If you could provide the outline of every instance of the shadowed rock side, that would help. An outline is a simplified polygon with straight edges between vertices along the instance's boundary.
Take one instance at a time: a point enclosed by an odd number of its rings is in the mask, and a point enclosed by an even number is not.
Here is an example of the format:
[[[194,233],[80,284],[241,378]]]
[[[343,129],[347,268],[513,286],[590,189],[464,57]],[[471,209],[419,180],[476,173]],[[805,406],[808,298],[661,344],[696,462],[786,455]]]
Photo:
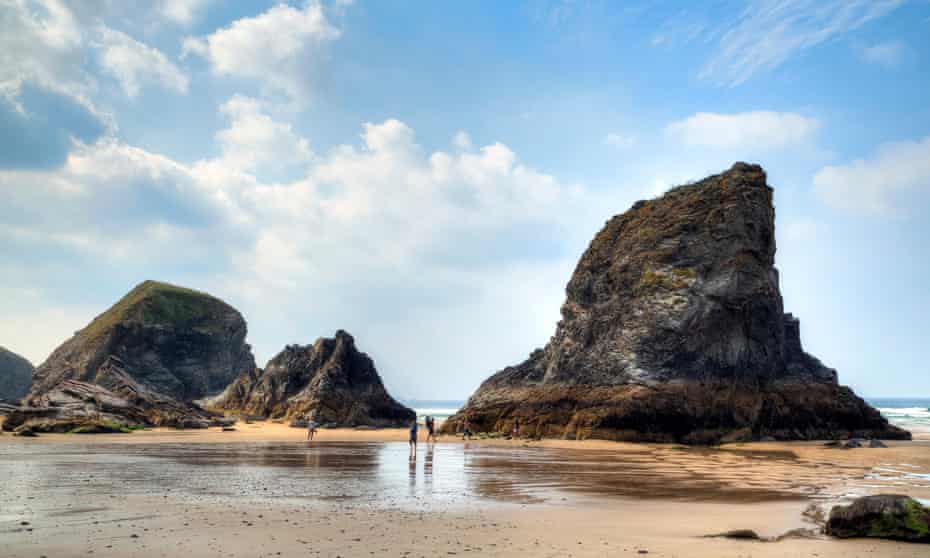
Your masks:
[[[195,400],[218,393],[240,374],[256,368],[250,347],[246,342],[246,323],[238,311],[217,298],[195,291],[153,281],[145,281],[62,345],[35,371],[33,385],[23,409],[7,418],[5,428],[35,420],[50,425],[56,421],[69,423],[99,416],[132,424],[177,425],[186,420],[205,417],[206,413],[194,404]]]
[[[639,201],[628,211],[609,220],[587,248],[567,286],[561,321],[549,343],[521,364],[503,369],[484,382],[462,410],[443,425],[447,433],[461,428],[467,416],[473,431],[508,431],[517,417],[524,435],[704,443],[766,438],[809,439],[849,436],[907,438],[911,435],[894,427],[846,387],[838,385],[836,372],[802,350],[798,319],[784,313],[774,261],[775,245],[772,191],[760,166],[737,163],[729,171],[674,189],[654,201]]]
[[[32,381],[33,365],[25,358],[0,346],[0,400],[16,401],[24,397],[29,390]]]
[[[340,329],[333,338],[321,338],[309,346],[289,345],[271,360],[263,370],[245,372],[220,396],[210,403],[211,408],[224,411],[264,416],[277,419],[309,418],[322,424],[333,423],[340,425],[405,426],[415,419],[415,412],[396,402],[386,391],[371,359],[368,355],[357,350],[352,336]]]

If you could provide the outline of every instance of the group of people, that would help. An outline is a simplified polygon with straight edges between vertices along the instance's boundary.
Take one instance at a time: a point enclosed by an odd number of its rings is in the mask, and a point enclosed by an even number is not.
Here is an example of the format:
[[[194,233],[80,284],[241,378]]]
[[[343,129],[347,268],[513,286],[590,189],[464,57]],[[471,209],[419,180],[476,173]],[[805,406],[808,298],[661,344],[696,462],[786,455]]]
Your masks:
[[[435,418],[427,415],[424,419],[424,424],[427,430],[426,443],[437,442]],[[411,424],[409,430],[409,443],[412,457],[416,455],[419,425],[416,419]],[[308,433],[307,437],[308,443],[312,441],[318,429],[318,423],[310,418],[307,423]],[[470,423],[467,415],[464,419],[461,432],[464,440],[471,439],[472,434]],[[519,418],[515,418],[511,436],[515,439],[520,437],[520,425]]]
[[[419,425],[416,419],[412,423],[409,431],[410,435],[409,442],[411,452],[411,456],[415,456],[418,438],[418,433]],[[435,418],[431,416],[426,416],[424,420],[424,424],[427,429],[427,443],[436,441],[437,439],[435,428]]]

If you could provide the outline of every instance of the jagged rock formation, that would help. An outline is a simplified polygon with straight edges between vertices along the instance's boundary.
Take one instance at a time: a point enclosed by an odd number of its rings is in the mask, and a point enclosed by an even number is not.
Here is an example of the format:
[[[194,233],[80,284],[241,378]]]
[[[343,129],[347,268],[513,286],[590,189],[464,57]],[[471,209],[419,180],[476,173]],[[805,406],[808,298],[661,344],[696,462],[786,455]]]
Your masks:
[[[218,393],[240,374],[255,369],[254,358],[246,341],[246,324],[240,313],[219,299],[200,292],[153,281],[145,281],[58,348],[35,372],[26,407],[8,417],[4,428],[39,419],[45,423],[64,422],[102,415],[133,424],[176,425],[187,419],[207,417],[207,413],[195,405],[195,400]]]
[[[24,397],[29,390],[32,380],[33,366],[27,359],[0,346],[0,400],[16,401]]]
[[[396,402],[386,391],[371,359],[368,355],[357,350],[353,337],[340,329],[333,338],[321,338],[309,346],[290,345],[269,361],[264,370],[249,370],[244,372],[224,393],[210,404],[212,409],[278,419],[309,418],[321,424],[388,426],[405,426],[415,419],[415,412]]]
[[[556,332],[544,349],[534,351],[524,363],[502,370],[484,382],[463,409],[443,425],[446,432],[461,428],[466,419],[474,431],[508,431],[518,417],[523,432],[531,435],[709,443],[724,440],[830,438],[844,436],[907,438],[909,434],[894,427],[846,387],[838,385],[836,372],[802,350],[798,319],[784,313],[775,264],[775,219],[771,189],[760,166],[737,163],[729,171],[674,189],[658,199],[638,202],[628,211],[609,220],[587,248],[567,286],[567,297]]]

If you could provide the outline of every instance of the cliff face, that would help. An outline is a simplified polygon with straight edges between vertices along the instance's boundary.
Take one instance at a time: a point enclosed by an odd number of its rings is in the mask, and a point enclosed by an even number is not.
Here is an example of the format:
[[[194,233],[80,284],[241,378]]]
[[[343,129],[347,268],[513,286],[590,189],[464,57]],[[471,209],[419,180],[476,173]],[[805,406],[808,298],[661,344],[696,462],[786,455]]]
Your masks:
[[[0,400],[7,400],[14,401],[24,397],[29,390],[32,380],[33,366],[28,360],[0,346]]]
[[[504,369],[484,382],[461,413],[445,424],[447,431],[459,427],[467,415],[473,428],[504,431],[519,416],[523,430],[540,435],[697,442],[767,437],[802,439],[855,434],[884,437],[908,436],[888,423],[847,388],[838,385],[836,373],[801,349],[799,320],[784,312],[774,261],[775,250],[773,193],[760,166],[738,163],[726,172],[673,190],[655,200],[638,202],[628,211],[609,220],[585,252],[567,286],[567,296],[556,332],[544,349],[533,352],[525,363]]]
[[[306,346],[288,346],[271,360],[262,371],[246,371],[219,397],[210,404],[214,409],[277,418],[309,418],[322,424],[331,423],[342,425],[405,426],[415,419],[414,412],[395,401],[386,391],[370,357],[357,350],[352,336],[340,329],[333,338],[320,338],[314,344]]]
[[[133,423],[174,424],[193,416],[203,416],[192,401],[219,392],[240,374],[255,369],[255,364],[249,345],[245,343],[247,326],[239,312],[220,300],[203,293],[153,281],[145,281],[58,348],[35,372],[33,384],[27,400],[30,410],[13,421],[28,421],[29,417],[42,415],[50,419],[71,420],[86,407],[88,415],[105,411]]]

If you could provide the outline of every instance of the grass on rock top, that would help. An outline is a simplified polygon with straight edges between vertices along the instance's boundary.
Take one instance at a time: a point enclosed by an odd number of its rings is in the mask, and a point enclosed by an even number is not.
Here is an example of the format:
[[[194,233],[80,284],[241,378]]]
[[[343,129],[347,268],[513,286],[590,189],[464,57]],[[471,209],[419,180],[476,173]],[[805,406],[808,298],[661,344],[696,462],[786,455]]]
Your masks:
[[[137,286],[106,311],[98,316],[77,335],[89,341],[97,339],[113,328],[116,324],[129,321],[170,324],[177,326],[192,325],[206,317],[215,314],[223,309],[232,310],[226,303],[210,295],[194,290],[156,281],[148,280]],[[214,325],[208,319],[204,325]]]

